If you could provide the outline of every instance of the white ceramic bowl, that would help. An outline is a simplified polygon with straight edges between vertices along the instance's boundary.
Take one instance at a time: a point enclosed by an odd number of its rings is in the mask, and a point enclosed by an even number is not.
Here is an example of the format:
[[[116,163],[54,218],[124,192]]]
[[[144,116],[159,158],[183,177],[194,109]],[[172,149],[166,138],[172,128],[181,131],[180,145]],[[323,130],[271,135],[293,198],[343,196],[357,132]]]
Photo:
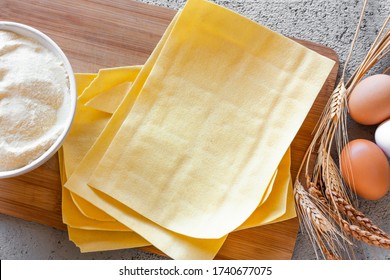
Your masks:
[[[44,163],[54,155],[62,145],[65,138],[69,131],[74,118],[76,107],[77,96],[75,79],[73,70],[66,56],[57,44],[45,34],[29,26],[23,24],[12,22],[0,21],[0,30],[11,31],[20,35],[34,39],[40,43],[45,47],[61,58],[62,61],[69,78],[70,94],[70,102],[69,115],[64,121],[64,130],[52,146],[44,153],[39,157],[27,165],[14,170],[4,171],[0,171],[0,179],[5,178],[14,177],[28,172],[38,167]]]

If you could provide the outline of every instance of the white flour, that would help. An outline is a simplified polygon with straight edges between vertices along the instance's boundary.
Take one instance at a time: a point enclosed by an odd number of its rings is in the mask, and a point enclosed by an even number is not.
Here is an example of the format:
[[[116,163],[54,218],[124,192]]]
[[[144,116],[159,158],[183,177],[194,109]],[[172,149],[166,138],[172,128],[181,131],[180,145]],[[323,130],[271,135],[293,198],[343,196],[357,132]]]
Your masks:
[[[12,170],[25,166],[43,154],[55,141],[63,130],[62,121],[66,117],[69,110],[70,99],[69,92],[69,80],[65,69],[60,59],[47,49],[37,42],[11,32],[0,30],[0,171]]]

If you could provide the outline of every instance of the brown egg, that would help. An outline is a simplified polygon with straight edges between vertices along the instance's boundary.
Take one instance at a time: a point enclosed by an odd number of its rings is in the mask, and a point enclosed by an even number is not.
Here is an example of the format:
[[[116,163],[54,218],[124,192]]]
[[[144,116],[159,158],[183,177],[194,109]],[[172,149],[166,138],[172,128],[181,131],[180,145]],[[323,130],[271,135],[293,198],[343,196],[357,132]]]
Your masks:
[[[351,189],[357,193],[361,197],[370,200],[374,200],[379,199],[386,195],[390,187],[390,167],[387,158],[381,149],[375,143],[362,139],[358,139],[350,142],[343,148],[340,158],[340,164],[342,176]]]
[[[361,124],[370,125],[378,124],[390,118],[390,76],[383,74],[376,74],[368,77],[362,80],[354,89],[351,93],[348,102],[349,112],[352,119]]]

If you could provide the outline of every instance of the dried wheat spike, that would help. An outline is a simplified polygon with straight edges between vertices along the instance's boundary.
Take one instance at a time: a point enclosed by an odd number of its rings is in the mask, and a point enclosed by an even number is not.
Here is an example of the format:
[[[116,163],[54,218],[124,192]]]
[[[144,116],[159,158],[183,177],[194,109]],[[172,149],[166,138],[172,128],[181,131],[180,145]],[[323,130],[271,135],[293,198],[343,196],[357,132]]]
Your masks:
[[[308,196],[308,194],[302,185],[299,182],[294,189],[294,196],[296,203],[299,207],[301,212],[306,216],[315,227],[318,230],[323,233],[330,231],[332,228],[331,224],[321,212],[316,205],[312,202]]]
[[[338,237],[341,236],[340,233],[324,214],[320,208],[312,200],[312,198],[299,181],[296,181],[294,188],[294,196],[296,204],[297,213],[300,219],[301,225],[305,228],[314,247],[320,248],[323,257],[327,259],[335,259],[339,258],[338,245],[339,247]]]
[[[383,238],[390,240],[390,235],[385,232],[377,226],[361,212],[353,207],[351,204],[346,201],[340,196],[338,192],[328,190],[327,188],[326,193],[327,197],[330,192],[337,206],[339,211],[343,213],[351,222],[372,233]]]
[[[336,164],[333,159],[326,151],[322,151],[322,179],[324,182],[326,186],[326,188],[337,192],[344,200],[348,202],[350,201],[345,189],[340,173]]]
[[[343,231],[347,234],[353,236],[355,239],[360,240],[368,244],[372,245],[386,249],[390,249],[390,240],[374,234],[366,230],[364,230],[355,225],[351,225],[346,221],[340,218],[340,222],[342,226]]]
[[[389,235],[376,226],[360,212],[352,207],[352,206],[340,197],[339,198],[337,193],[333,193],[333,197],[336,198],[337,205],[341,208],[339,210],[344,213],[349,211],[345,210],[351,207],[354,212],[352,215],[345,214],[353,221],[358,221],[358,224],[366,229],[361,228],[357,225],[352,225],[338,215],[334,214],[332,215],[335,220],[339,221],[341,227],[345,234],[352,236],[356,239],[364,242],[368,244],[387,249],[390,249],[390,240]],[[322,194],[319,190],[313,191],[317,197],[318,195],[320,200],[323,200]],[[322,248],[322,250],[327,259],[333,259],[329,256],[327,254],[326,248]],[[342,205],[347,205],[343,212]],[[328,188],[325,193],[329,193]]]
[[[327,201],[325,197],[323,195],[320,189],[317,185],[312,182],[310,182],[308,190],[309,194],[319,200],[322,205],[327,205]]]
[[[337,123],[340,118],[343,108],[345,108],[346,100],[346,90],[345,85],[343,80],[340,80],[340,81],[335,89],[332,93],[332,94],[330,98],[330,109],[329,107],[330,113],[330,119],[334,121],[333,122]]]
[[[346,215],[351,222],[370,232],[374,234],[390,240],[390,236],[384,231],[377,226],[361,212],[356,209],[350,202],[344,190],[344,186],[336,165],[332,157],[325,152],[324,153],[324,160],[327,164],[326,173],[328,174],[323,174],[323,180],[326,180],[326,185],[327,187],[325,193],[328,199],[334,203],[337,210]],[[322,171],[325,173],[325,170]]]

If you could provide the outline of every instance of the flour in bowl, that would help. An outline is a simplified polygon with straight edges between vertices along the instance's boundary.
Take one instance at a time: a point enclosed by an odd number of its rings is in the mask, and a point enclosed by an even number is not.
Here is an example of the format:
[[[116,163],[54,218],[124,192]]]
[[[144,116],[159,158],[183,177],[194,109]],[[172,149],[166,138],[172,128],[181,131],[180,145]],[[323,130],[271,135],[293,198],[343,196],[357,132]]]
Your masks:
[[[35,160],[51,147],[64,129],[63,124],[69,113],[70,105],[69,78],[61,59],[38,42],[31,39],[9,31],[0,30],[0,171],[13,170],[24,166]]]

